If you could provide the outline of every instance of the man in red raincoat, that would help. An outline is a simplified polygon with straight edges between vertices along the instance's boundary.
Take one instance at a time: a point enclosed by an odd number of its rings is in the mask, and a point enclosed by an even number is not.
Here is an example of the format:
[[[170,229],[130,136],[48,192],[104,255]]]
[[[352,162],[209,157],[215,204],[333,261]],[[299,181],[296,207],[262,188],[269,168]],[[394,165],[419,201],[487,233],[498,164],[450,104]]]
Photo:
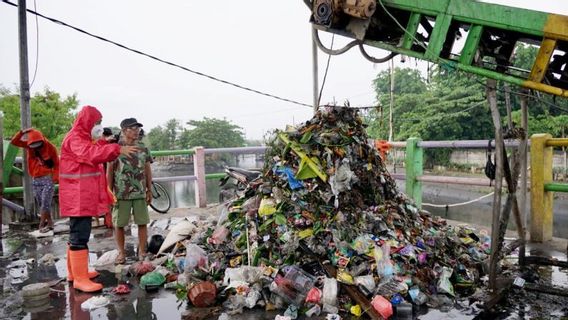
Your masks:
[[[129,156],[139,151],[137,146],[120,146],[116,144],[105,144],[97,143],[93,141],[101,136],[103,130],[101,125],[102,115],[94,106],[84,106],[78,114],[72,128],[64,138],[61,149],[59,182],[60,182],[59,198],[60,212],[61,216],[70,217],[70,230],[69,245],[67,253],[68,280],[73,282],[73,288],[86,292],[95,292],[102,289],[102,285],[89,280],[99,275],[95,271],[91,272],[88,269],[88,249],[87,244],[90,237],[92,217],[96,217],[109,210],[112,199],[108,191],[103,163],[114,160],[121,154]]]
[[[12,144],[19,147],[25,148],[28,162],[28,174],[33,178],[32,187],[35,200],[40,209],[40,219],[39,228],[40,232],[46,232],[53,229],[53,221],[51,215],[51,206],[55,189],[54,184],[58,182],[59,174],[59,159],[56,147],[38,130],[32,128],[28,128],[17,132],[11,141]]]

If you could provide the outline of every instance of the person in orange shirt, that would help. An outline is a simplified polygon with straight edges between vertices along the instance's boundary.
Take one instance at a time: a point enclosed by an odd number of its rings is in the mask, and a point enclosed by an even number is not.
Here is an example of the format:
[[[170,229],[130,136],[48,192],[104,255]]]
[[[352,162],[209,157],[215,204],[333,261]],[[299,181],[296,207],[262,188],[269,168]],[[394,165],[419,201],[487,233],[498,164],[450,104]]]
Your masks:
[[[40,209],[40,222],[39,226],[40,232],[47,232],[53,229],[53,221],[51,215],[51,207],[54,191],[54,184],[59,182],[59,159],[56,147],[38,130],[29,127],[29,129],[21,130],[15,134],[11,141],[13,145],[27,149],[26,153],[28,162],[28,172],[33,180],[32,186],[35,200]]]

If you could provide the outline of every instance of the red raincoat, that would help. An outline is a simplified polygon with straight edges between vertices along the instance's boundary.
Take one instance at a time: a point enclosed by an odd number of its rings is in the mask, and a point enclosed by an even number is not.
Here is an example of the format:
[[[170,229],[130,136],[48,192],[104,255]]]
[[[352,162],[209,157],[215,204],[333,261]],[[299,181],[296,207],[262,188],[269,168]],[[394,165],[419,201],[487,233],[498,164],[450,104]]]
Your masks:
[[[79,217],[98,216],[109,211],[109,205],[113,203],[108,191],[105,172],[102,163],[116,159],[120,153],[120,146],[116,144],[104,144],[94,143],[91,136],[91,130],[102,118],[101,113],[93,106],[84,106],[77,116],[72,128],[65,137],[62,144],[60,156],[59,194],[60,216]]]
[[[24,148],[27,148],[28,172],[32,178],[36,178],[51,175],[54,182],[57,183],[59,175],[59,159],[56,147],[46,138],[43,135],[39,130],[31,129],[27,134],[27,140],[23,142],[22,138],[24,134],[20,131],[12,138],[11,143],[16,146]],[[37,141],[42,141],[45,145],[38,151],[39,155],[29,148],[29,145]],[[53,163],[53,167],[49,167],[45,162],[50,159]]]

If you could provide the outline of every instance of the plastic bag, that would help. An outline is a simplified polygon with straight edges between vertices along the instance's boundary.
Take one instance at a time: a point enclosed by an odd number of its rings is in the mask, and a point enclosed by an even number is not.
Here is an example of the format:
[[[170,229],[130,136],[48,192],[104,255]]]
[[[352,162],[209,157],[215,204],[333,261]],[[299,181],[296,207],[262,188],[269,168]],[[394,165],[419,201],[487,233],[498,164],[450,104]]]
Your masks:
[[[81,303],[81,309],[86,310],[94,310],[94,309],[103,307],[109,304],[109,299],[103,296],[94,296],[85,301],[85,302]]]
[[[258,301],[261,297],[261,293],[257,290],[250,290],[245,299],[245,304],[247,308],[251,309],[255,307]]]
[[[131,273],[137,276],[142,276],[154,270],[155,269],[154,265],[150,262],[146,261],[140,261],[135,263],[130,267]]]
[[[217,245],[220,244],[224,243],[227,238],[228,234],[229,236],[229,231],[226,227],[221,225],[222,226],[217,227],[216,229],[208,240],[209,243]]]
[[[119,251],[116,249],[109,251],[106,252],[97,259],[92,265],[94,268],[99,268],[110,265],[114,265],[114,263],[119,255]]]
[[[449,268],[445,267],[443,267],[442,273],[440,278],[438,282],[438,290],[449,294],[452,296],[455,296],[455,294],[453,286],[451,282],[450,283],[450,278],[453,272],[453,270]]]
[[[333,278],[325,278],[324,281],[323,291],[322,302],[325,305],[336,306],[337,302],[338,286],[337,280]]]
[[[371,302],[371,304],[376,311],[385,319],[387,319],[394,314],[393,313],[392,305],[388,300],[383,297],[379,295],[376,295]]]
[[[140,282],[140,284],[141,288],[145,289],[154,288],[161,286],[165,281],[165,277],[161,274],[157,272],[149,272],[141,277]]]
[[[364,290],[362,291],[369,294],[371,293],[375,290],[376,284],[373,276],[371,275],[365,275],[367,276],[363,276],[355,277],[355,284]]]
[[[427,302],[428,299],[426,295],[422,292],[421,292],[419,288],[415,287],[409,290],[408,293],[415,304],[419,306],[422,305]]]
[[[319,304],[321,300],[322,292],[320,289],[316,288],[312,288],[308,293],[306,299],[306,303],[308,303]]]
[[[274,199],[270,198],[263,198],[260,203],[260,205],[258,211],[259,216],[266,216],[274,214],[276,211],[276,204]]]
[[[206,267],[208,264],[208,259],[206,254],[204,250],[200,247],[195,244],[190,244],[186,246],[186,255],[184,267],[185,272],[192,272],[196,269]]]
[[[261,267],[244,266],[237,268],[226,268],[225,272],[225,276],[223,281],[223,285],[226,286],[232,285],[236,282],[239,283],[252,284],[258,282],[261,278],[263,274],[263,270]]]
[[[306,317],[319,316],[321,312],[321,308],[318,304],[315,305],[305,312]]]
[[[380,247],[375,246],[374,251],[374,255],[377,265],[377,272],[379,277],[386,279],[392,277],[394,272],[392,263],[390,259],[390,247],[386,242]]]
[[[274,170],[274,172],[282,176],[285,175],[288,182],[288,184],[291,190],[299,189],[304,187],[303,182],[295,178],[295,174],[290,167],[280,167]]]

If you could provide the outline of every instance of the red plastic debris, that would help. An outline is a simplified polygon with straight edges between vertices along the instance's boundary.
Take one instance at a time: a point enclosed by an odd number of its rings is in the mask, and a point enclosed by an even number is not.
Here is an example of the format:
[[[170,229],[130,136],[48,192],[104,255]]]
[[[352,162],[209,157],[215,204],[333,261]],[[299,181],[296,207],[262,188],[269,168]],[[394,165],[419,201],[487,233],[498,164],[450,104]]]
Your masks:
[[[112,289],[112,292],[118,294],[126,294],[130,293],[130,289],[127,285],[123,284],[122,284]]]

